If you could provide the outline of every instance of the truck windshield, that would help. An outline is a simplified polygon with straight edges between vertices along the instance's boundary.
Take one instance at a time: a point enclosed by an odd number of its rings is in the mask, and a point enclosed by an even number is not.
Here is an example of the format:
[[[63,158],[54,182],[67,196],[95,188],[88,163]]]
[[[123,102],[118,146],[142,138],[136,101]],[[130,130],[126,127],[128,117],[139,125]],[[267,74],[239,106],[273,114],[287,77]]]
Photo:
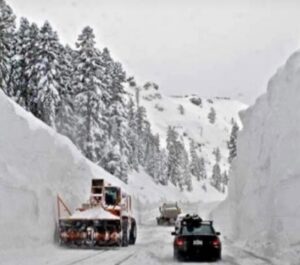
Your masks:
[[[105,189],[105,199],[106,205],[116,205],[118,203],[119,195],[119,189],[115,187],[108,187],[106,188]]]

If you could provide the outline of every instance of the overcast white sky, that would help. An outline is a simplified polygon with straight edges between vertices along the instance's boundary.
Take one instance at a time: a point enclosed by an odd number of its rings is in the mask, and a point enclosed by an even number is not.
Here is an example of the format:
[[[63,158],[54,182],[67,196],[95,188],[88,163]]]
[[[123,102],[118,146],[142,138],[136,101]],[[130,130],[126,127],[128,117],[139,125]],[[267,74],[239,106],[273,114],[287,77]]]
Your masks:
[[[183,94],[196,93],[205,97],[216,96],[228,96],[239,99],[247,103],[252,103],[256,97],[264,92],[269,78],[291,53],[300,47],[300,1],[294,0],[243,0],[146,0],[6,0],[12,7],[18,16],[24,16],[40,24],[47,18],[58,32],[61,40],[73,45],[83,26],[89,25],[93,27],[97,36],[97,44],[100,48],[107,46],[111,51],[126,67],[129,73],[135,75],[139,81],[144,82],[149,80],[157,82],[166,94]]]

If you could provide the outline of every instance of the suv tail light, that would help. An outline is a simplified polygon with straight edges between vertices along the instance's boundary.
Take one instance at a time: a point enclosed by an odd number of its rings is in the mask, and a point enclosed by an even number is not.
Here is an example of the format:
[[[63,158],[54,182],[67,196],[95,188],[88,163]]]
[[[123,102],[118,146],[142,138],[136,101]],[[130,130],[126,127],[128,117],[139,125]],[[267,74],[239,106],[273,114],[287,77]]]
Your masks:
[[[176,238],[175,243],[176,245],[180,247],[183,246],[184,246],[185,241],[183,240],[185,239],[178,237],[180,238]]]
[[[217,238],[213,240],[212,243],[213,247],[218,248],[220,248],[221,244],[220,240]]]

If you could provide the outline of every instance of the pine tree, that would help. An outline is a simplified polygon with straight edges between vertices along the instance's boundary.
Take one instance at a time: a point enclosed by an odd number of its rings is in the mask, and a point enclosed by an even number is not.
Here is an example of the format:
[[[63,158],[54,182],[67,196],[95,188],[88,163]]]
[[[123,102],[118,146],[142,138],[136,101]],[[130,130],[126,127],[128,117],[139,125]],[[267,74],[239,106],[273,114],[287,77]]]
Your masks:
[[[15,21],[15,16],[13,13],[12,9],[8,6],[4,0],[0,0],[0,87],[7,95],[12,96],[13,92],[13,89],[9,82],[12,80],[11,71],[12,67],[11,66],[11,62],[13,54],[14,39]]]
[[[212,180],[211,184],[218,190],[221,191],[222,179],[221,171],[220,167],[218,163],[216,163],[213,167]]]
[[[73,75],[73,87],[75,95],[75,110],[78,117],[76,142],[79,147],[85,156],[91,160],[97,162],[103,160],[102,153],[108,137],[107,134],[108,122],[105,115],[106,107],[105,103],[109,100],[109,93],[104,89],[105,85],[102,81],[102,77],[104,73],[103,64],[100,51],[95,48],[95,37],[93,31],[90,27],[85,27],[79,36],[76,45],[78,49],[74,63],[75,67]]]
[[[104,75],[102,79],[105,86],[104,89],[108,91],[109,97],[105,103],[107,106],[107,110],[106,114],[109,120],[108,129],[108,134],[109,140],[114,142],[115,144],[119,145],[120,151],[122,158],[122,174],[127,174],[124,170],[130,168],[129,156],[131,152],[131,147],[127,137],[129,129],[128,118],[128,114],[127,107],[125,103],[124,99],[126,95],[123,85],[126,79],[126,75],[120,63],[114,62],[110,54],[109,50],[105,48],[102,53],[102,59],[104,67]]]
[[[206,179],[207,177],[205,162],[204,158],[202,156],[200,159],[199,165],[200,163],[199,169],[200,167],[200,172],[199,176],[200,174],[200,179]]]
[[[144,165],[147,173],[153,178],[155,182],[159,182],[158,181],[156,177],[157,173],[157,169],[155,166],[155,156],[156,148],[154,145],[154,138],[151,132],[150,126],[148,126],[144,136],[145,142],[144,140],[145,150],[145,158]]]
[[[221,160],[221,155],[220,150],[219,148],[215,148],[213,152],[213,153],[215,156],[215,163],[213,167],[212,180],[212,184],[217,190],[221,191],[222,185],[222,178],[220,166],[219,164]]]
[[[191,140],[190,143],[190,159],[191,157],[190,168],[191,174],[192,174],[196,177],[199,182],[201,178],[201,167],[200,160],[197,154],[195,144],[193,140]]]
[[[125,183],[127,184],[128,182],[128,164],[127,157],[123,155],[121,158],[120,164],[120,168],[119,175],[117,172],[116,177],[117,177]]]
[[[184,115],[185,114],[185,110],[183,106],[181,104],[178,106],[178,110],[181,115]]]
[[[139,169],[138,150],[139,150],[138,141],[137,129],[136,118],[136,113],[134,103],[132,99],[130,97],[127,108],[128,108],[128,123],[130,130],[127,131],[127,139],[130,147],[129,156],[129,164],[130,168],[135,170],[138,171]]]
[[[186,187],[188,191],[192,191],[193,189],[192,184],[192,180],[190,172],[189,163],[189,157],[187,152],[183,143],[180,143],[179,147],[181,148],[181,162],[182,174],[183,182]]]
[[[28,50],[24,56],[24,69],[22,69],[23,73],[22,72],[24,83],[20,83],[21,87],[17,94],[18,95],[17,102],[25,105],[25,108],[36,116],[36,117],[41,118],[39,115],[38,102],[37,98],[38,96],[37,84],[36,75],[32,73],[32,69],[35,65],[38,59],[38,49],[39,45],[40,31],[38,27],[35,23],[30,24],[29,37]],[[22,39],[21,44],[22,46]]]
[[[228,159],[229,163],[231,163],[233,159],[237,156],[237,139],[239,128],[236,122],[234,122],[232,128],[231,132],[230,139],[227,143],[227,144],[229,151],[229,155]]]
[[[27,97],[29,76],[25,73],[27,66],[28,68],[28,63],[30,56],[32,45],[31,26],[29,22],[26,18],[21,18],[19,28],[15,35],[15,39],[13,52],[12,63],[12,67],[11,71],[13,78],[10,83],[12,94],[16,102],[26,109],[28,109],[27,106],[28,105],[26,101]]]
[[[213,152],[213,153],[215,156],[216,163],[219,163],[221,160],[221,153],[219,148],[218,147],[214,149]]]
[[[128,176],[127,174],[128,170],[126,161],[124,161],[124,156],[121,154],[119,145],[113,145],[107,144],[107,147],[106,145],[107,150],[106,155],[102,157],[102,162],[104,166],[104,169],[108,171],[108,172],[122,180],[123,182],[127,183],[128,181]]]
[[[157,161],[156,162],[158,166],[159,170],[158,169],[159,175],[159,183],[163,185],[167,185],[168,183],[168,158],[167,153],[165,149],[162,149],[159,153],[157,157],[156,156]]]
[[[147,129],[150,125],[148,121],[147,122],[146,110],[143,106],[139,106],[138,108],[137,106],[136,117],[137,132],[138,138],[138,154],[139,164],[143,166],[144,166],[145,161],[145,157],[146,149],[145,141],[147,137]]]
[[[145,131],[148,125],[147,117],[146,113],[146,109],[142,106],[141,106],[137,108],[136,120],[137,128],[137,132],[139,136],[142,136],[144,131]]]
[[[40,31],[34,56],[30,61],[26,73],[30,78],[28,84],[28,88],[31,93],[30,97],[33,105],[30,104],[30,109],[32,113],[50,126],[55,128],[55,122],[56,108],[60,100],[59,91],[59,69],[60,43],[59,44],[57,33],[53,31],[49,23],[45,22]]]
[[[216,112],[214,108],[212,107],[211,106],[210,111],[208,115],[209,122],[212,124],[214,124],[216,119]]]
[[[222,175],[222,182],[226,187],[228,185],[229,179],[227,171],[224,171]]]
[[[74,93],[72,85],[73,79],[74,64],[75,52],[68,46],[64,47],[61,47],[59,62],[60,64],[59,93],[61,100],[57,107],[56,122],[56,127],[58,132],[68,137],[75,143],[76,141],[76,133],[74,129],[76,126],[76,122],[74,102]]]
[[[167,140],[168,162],[168,178],[174,185],[179,187],[182,191],[187,182],[185,179],[184,175],[188,173],[185,173],[190,170],[188,166],[188,161],[185,165],[186,161],[185,156],[186,151],[183,144],[179,140],[178,134],[174,128],[170,126],[168,128],[167,136]]]
[[[170,126],[168,127],[167,136],[167,141],[168,161],[168,179],[175,185],[177,184],[177,180],[179,173],[180,175],[179,168],[179,163],[178,158],[176,152],[177,152],[176,147],[176,143],[178,136],[178,135],[174,128]]]

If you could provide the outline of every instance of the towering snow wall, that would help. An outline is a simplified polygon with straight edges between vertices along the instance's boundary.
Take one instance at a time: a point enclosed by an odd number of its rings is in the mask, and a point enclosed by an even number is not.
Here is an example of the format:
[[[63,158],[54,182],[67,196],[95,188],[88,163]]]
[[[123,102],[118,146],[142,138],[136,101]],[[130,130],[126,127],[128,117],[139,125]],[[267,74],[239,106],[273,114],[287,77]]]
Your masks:
[[[91,163],[80,154],[72,143],[66,138],[58,134],[8,99],[0,89],[0,236],[0,249],[30,246],[47,243],[54,241],[57,212],[56,207],[56,195],[60,193],[72,210],[88,198],[91,178],[96,177],[103,177],[112,183],[122,184],[116,179],[100,168]]]
[[[238,138],[238,157],[234,163],[229,186],[229,196],[214,213],[215,217],[226,233],[230,234],[232,238],[247,241],[251,247],[259,246],[265,256],[277,256],[285,250],[299,245],[300,239],[300,51],[290,57],[284,67],[280,68],[269,82],[267,93],[259,98],[254,105],[241,114],[242,122],[244,127]],[[299,262],[300,254],[295,252],[293,256]]]

